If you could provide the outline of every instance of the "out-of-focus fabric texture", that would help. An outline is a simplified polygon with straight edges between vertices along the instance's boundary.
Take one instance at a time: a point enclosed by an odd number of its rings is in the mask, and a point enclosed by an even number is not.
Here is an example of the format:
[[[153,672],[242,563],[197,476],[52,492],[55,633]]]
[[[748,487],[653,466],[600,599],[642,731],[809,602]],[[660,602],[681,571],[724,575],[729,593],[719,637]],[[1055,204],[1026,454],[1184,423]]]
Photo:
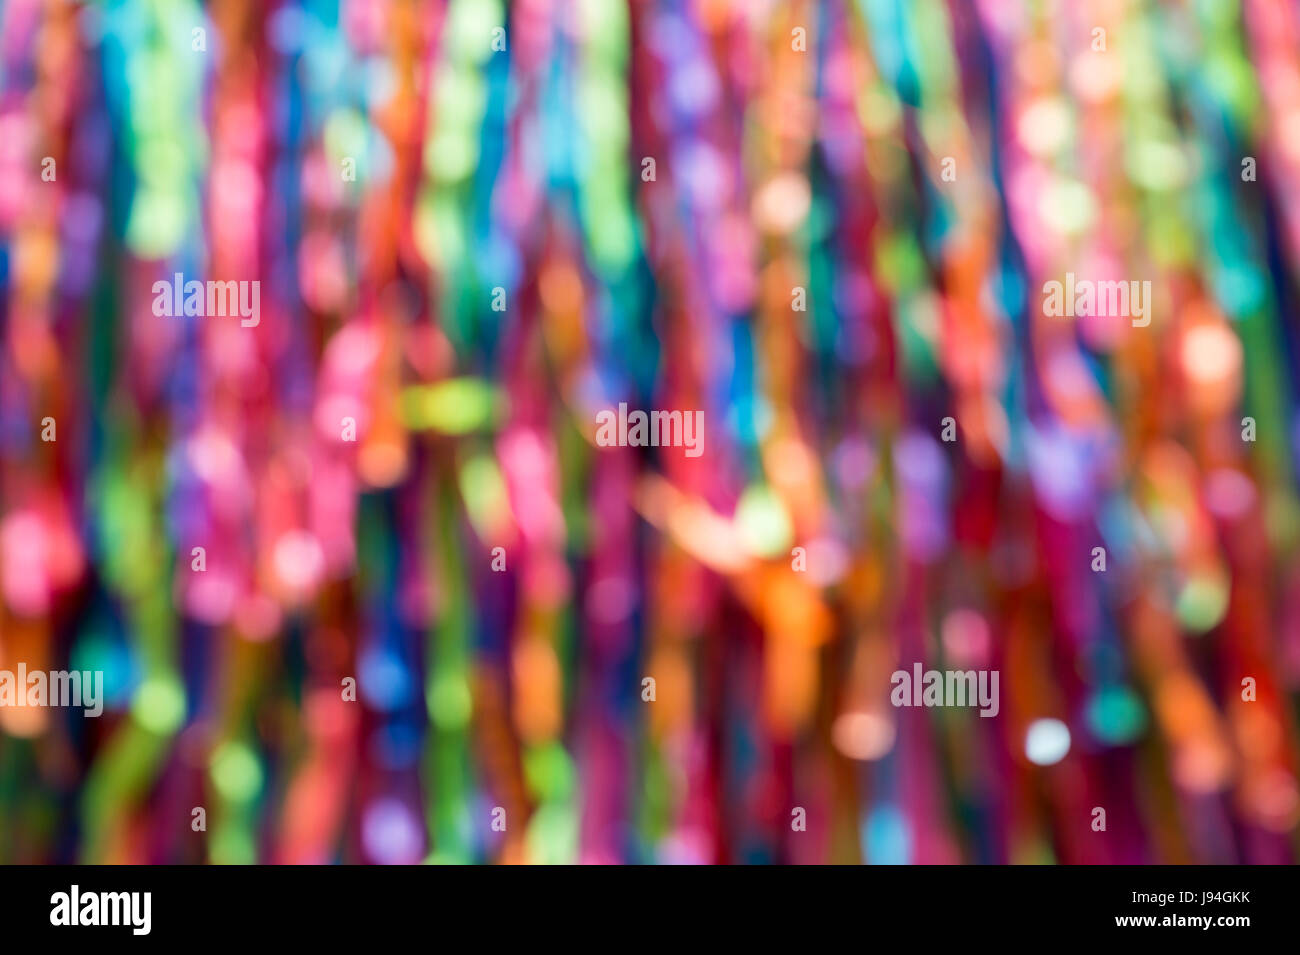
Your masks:
[[[1297,694],[1300,690],[1300,426],[1300,7],[1283,0],[515,0],[105,0],[0,1],[0,680],[0,862],[1021,863],[1294,862],[1297,850]],[[18,668],[102,678],[102,714],[33,697]]]

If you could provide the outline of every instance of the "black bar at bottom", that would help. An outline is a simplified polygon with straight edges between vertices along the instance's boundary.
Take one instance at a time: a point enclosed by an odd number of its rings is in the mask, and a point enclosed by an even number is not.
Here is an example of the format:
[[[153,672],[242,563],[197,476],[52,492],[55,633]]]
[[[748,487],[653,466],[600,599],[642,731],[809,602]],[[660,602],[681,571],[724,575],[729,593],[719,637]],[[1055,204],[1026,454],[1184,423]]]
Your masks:
[[[620,945],[646,933],[681,943],[703,934],[773,943],[785,931],[814,944],[845,932],[867,944],[879,931],[920,930],[928,942],[961,941],[1036,941],[1107,937],[1182,944],[1195,936],[1216,945],[1240,943],[1258,932],[1279,933],[1295,925],[1295,870],[1287,867],[936,867],[657,869],[600,871],[575,866],[543,873],[535,869],[410,867],[8,867],[0,870],[0,936],[8,945],[21,940],[169,944],[341,943],[413,938],[435,944],[516,939],[542,943]]]

